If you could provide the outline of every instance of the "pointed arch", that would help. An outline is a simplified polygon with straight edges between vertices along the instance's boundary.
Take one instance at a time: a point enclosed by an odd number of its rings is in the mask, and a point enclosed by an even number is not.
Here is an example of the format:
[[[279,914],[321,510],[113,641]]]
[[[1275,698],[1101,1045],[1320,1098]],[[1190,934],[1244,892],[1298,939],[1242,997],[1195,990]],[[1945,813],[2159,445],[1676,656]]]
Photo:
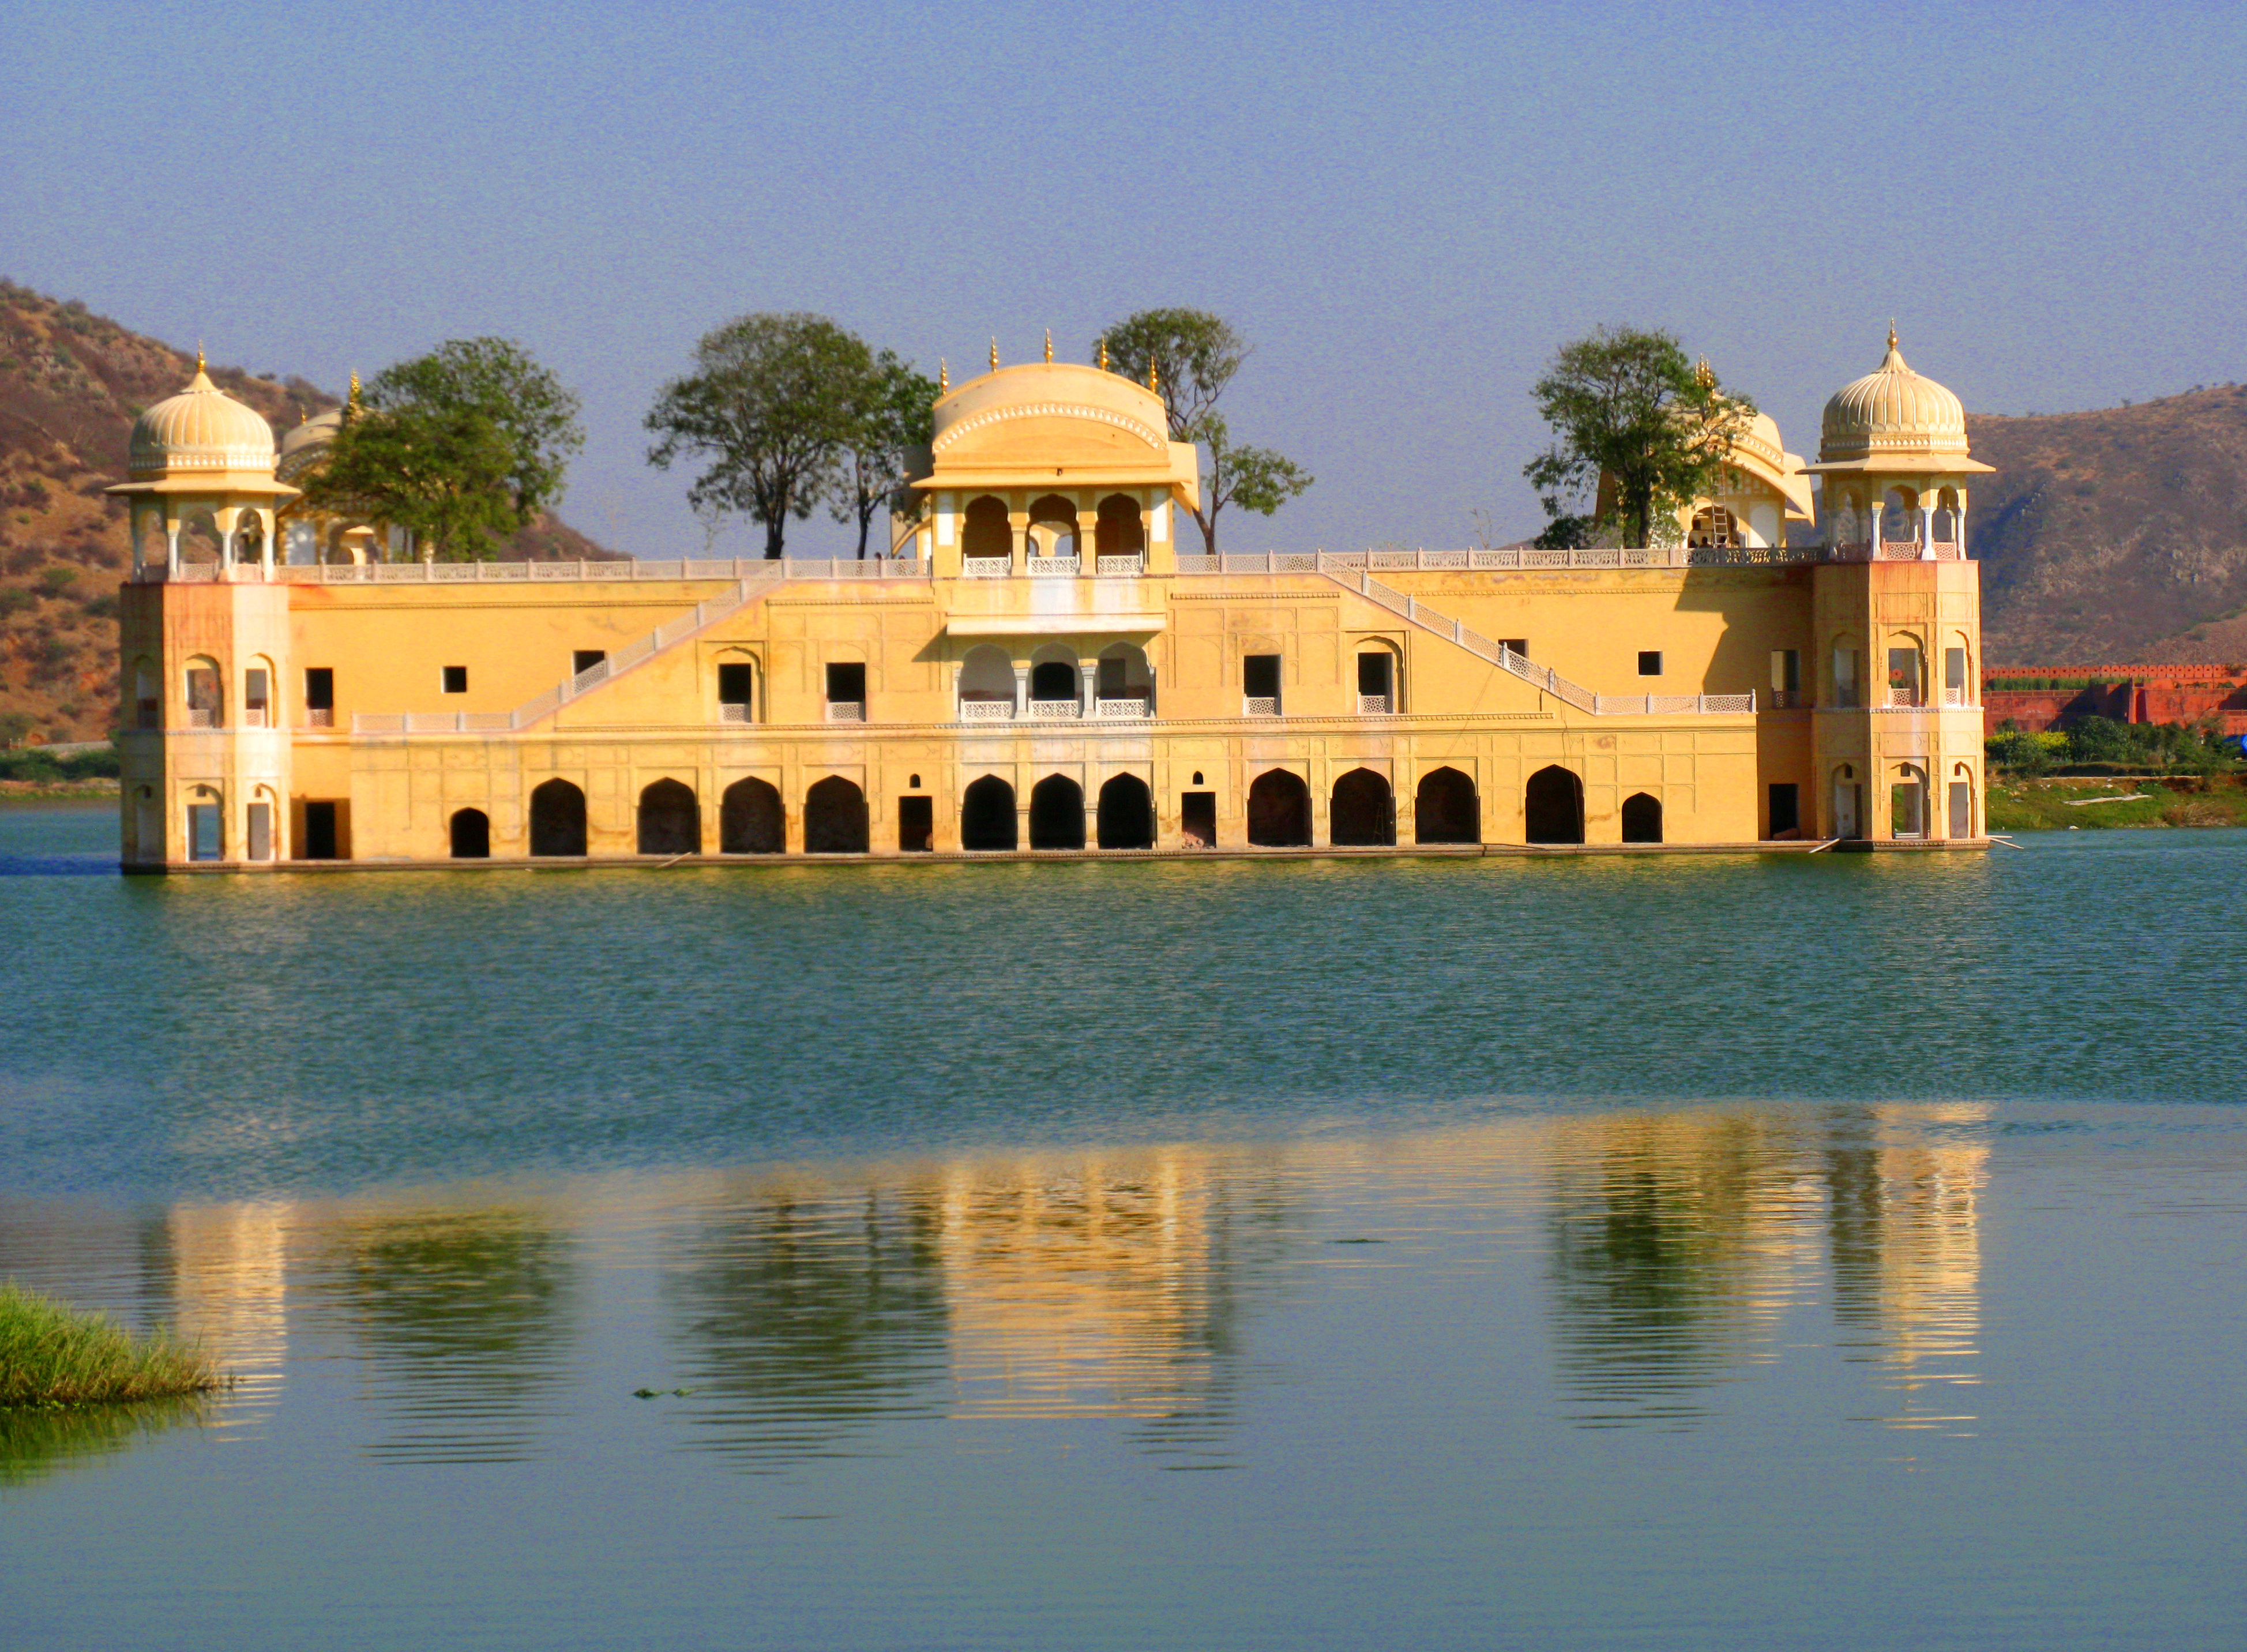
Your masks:
[[[721,795],[720,827],[721,854],[771,854],[782,852],[786,842],[782,797],[777,788],[764,779],[750,776],[734,782]]]

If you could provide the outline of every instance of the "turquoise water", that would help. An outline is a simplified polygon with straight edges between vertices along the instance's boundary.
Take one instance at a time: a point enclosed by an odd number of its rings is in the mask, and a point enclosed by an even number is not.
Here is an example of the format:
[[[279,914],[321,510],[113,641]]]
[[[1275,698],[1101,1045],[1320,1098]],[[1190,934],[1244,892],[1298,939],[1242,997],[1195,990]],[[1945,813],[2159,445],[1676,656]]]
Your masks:
[[[754,1646],[2213,1646],[2242,1644],[2247,1154],[2237,918],[2247,833],[2079,834],[1988,856],[987,866],[119,880],[106,810],[0,810],[0,896],[13,946],[0,1008],[0,1273],[207,1337],[243,1382],[219,1402],[99,1423],[0,1420],[0,1512],[11,1644]]]

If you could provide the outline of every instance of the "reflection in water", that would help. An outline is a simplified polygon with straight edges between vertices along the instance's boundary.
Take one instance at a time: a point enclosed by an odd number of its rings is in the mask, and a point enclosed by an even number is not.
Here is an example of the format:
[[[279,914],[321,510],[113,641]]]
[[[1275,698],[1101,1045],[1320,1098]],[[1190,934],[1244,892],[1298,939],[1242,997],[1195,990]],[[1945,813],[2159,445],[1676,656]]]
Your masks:
[[[20,1486],[67,1466],[94,1460],[181,1423],[203,1423],[215,1405],[197,1396],[164,1401],[58,1410],[0,1408],[0,1486]]]
[[[347,1211],[318,1230],[310,1284],[323,1309],[350,1327],[365,1362],[373,1410],[387,1422],[385,1437],[367,1447],[372,1455],[432,1461],[509,1461],[529,1457],[578,1331],[575,1312],[576,1263],[572,1239],[550,1225],[557,1213],[510,1206],[484,1210]]]

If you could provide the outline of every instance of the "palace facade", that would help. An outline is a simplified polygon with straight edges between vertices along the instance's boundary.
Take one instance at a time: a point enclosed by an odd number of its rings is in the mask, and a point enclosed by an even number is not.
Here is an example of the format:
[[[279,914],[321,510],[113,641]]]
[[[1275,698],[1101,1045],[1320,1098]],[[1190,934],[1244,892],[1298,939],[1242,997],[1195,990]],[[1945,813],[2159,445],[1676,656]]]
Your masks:
[[[1816,464],[1788,454],[1767,415],[1742,427],[1721,488],[1679,511],[1674,545],[1649,549],[1199,555],[1195,451],[1170,440],[1157,392],[1100,367],[1046,362],[994,370],[941,395],[916,526],[884,559],[496,563],[426,563],[383,524],[313,517],[288,479],[317,462],[340,412],[312,419],[284,440],[202,375],[135,422],[128,482],[135,565],[121,597],[123,858],[127,870],[924,854],[1713,848],[1984,844],[1978,568],[1963,556],[1970,460],[1958,398],[1907,366],[1891,336],[1886,359],[1827,403]]]

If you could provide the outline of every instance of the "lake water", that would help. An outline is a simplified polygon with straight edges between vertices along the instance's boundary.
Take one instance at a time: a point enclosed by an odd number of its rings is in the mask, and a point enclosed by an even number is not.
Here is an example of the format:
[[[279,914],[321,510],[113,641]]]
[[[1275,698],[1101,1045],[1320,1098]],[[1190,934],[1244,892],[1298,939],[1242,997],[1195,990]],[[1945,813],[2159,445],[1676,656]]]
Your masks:
[[[2241,1061],[2247,833],[2077,834],[1987,855],[863,867],[120,880],[109,809],[0,809],[0,1274],[208,1339],[242,1384],[207,1404],[72,1419],[0,1416],[0,1645],[761,1647],[2215,1647],[2246,1645],[2247,1082]]]

